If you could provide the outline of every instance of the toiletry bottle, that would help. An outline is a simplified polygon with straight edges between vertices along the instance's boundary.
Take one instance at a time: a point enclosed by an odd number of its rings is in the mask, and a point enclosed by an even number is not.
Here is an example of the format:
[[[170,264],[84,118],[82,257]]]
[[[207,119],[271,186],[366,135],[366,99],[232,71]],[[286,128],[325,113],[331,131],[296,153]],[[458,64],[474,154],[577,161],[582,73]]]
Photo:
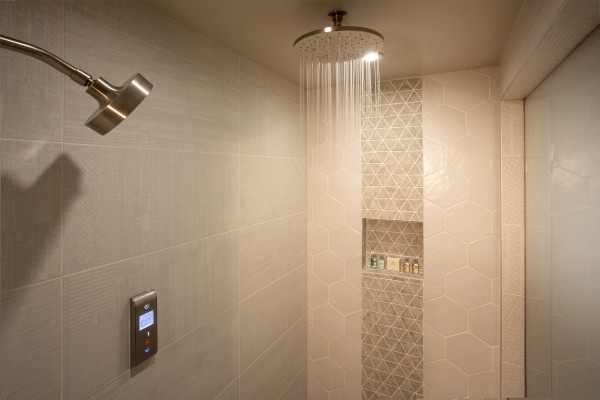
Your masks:
[[[404,260],[403,271],[405,273],[410,273],[411,271],[410,262],[409,258],[405,258]]]
[[[379,259],[377,261],[377,267],[380,269],[384,269],[385,267],[385,259],[383,255],[381,255]]]
[[[371,268],[377,268],[377,259],[376,254],[373,253],[371,256],[370,264]]]
[[[412,273],[415,274],[419,274],[420,270],[420,268],[419,264],[418,259],[414,258],[412,262]]]

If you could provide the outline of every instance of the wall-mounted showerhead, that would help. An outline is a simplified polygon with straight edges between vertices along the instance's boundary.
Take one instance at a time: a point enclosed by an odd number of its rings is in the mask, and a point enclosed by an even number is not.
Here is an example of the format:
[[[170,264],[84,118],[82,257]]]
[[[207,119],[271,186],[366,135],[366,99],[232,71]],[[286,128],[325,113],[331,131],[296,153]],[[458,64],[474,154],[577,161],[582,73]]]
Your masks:
[[[85,124],[98,133],[103,135],[109,132],[125,119],[144,99],[152,91],[153,85],[140,74],[136,74],[121,86],[117,87],[112,85],[102,78],[94,79],[88,74],[74,67],[50,52],[33,45],[14,39],[0,35],[0,48],[4,48],[34,57],[42,61],[68,76],[77,83],[88,88],[86,92],[98,101],[99,107],[88,119]]]
[[[348,14],[344,11],[336,10],[329,13],[328,15],[332,20],[333,26],[320,29],[309,32],[299,37],[294,43],[294,52],[299,56],[319,62],[340,62],[360,59],[370,53],[378,54],[384,43],[384,39],[382,34],[374,30],[367,28],[341,25],[343,17]]]

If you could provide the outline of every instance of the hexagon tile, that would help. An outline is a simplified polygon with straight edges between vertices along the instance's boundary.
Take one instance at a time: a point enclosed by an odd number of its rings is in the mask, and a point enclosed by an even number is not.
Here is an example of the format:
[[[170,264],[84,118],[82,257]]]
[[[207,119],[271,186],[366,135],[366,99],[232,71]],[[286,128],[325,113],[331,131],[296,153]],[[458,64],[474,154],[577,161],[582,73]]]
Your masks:
[[[498,78],[497,68],[485,68],[424,77],[422,89],[423,102],[424,182],[424,222],[423,226],[425,270],[424,289],[424,346],[426,350],[424,362],[424,394],[429,397],[499,397],[500,369],[500,257],[498,253],[500,237],[499,221],[500,189],[500,136]]]
[[[309,355],[308,364],[308,399],[313,400],[327,400],[335,398],[361,400],[361,285],[362,251],[360,128],[353,131],[348,129],[343,136],[327,130],[308,131],[309,156],[308,187],[308,207],[309,213],[307,246],[308,252]]]

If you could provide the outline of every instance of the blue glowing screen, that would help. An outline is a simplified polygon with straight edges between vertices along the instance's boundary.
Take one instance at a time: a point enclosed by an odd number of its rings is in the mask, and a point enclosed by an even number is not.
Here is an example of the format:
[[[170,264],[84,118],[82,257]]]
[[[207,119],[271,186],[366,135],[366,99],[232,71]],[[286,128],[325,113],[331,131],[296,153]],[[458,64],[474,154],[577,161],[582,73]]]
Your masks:
[[[154,310],[152,310],[139,316],[139,329],[140,331],[154,324]]]

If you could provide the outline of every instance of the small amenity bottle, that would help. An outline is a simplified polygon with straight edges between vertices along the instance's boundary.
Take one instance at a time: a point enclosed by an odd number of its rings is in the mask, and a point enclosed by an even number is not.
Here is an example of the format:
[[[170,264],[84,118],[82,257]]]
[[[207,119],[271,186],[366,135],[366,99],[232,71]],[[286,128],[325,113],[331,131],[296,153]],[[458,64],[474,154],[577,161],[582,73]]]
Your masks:
[[[418,259],[414,258],[412,262],[412,273],[415,274],[419,274],[420,272],[420,268]]]
[[[405,273],[410,273],[411,271],[410,262],[409,258],[405,258],[404,260],[403,271]]]

